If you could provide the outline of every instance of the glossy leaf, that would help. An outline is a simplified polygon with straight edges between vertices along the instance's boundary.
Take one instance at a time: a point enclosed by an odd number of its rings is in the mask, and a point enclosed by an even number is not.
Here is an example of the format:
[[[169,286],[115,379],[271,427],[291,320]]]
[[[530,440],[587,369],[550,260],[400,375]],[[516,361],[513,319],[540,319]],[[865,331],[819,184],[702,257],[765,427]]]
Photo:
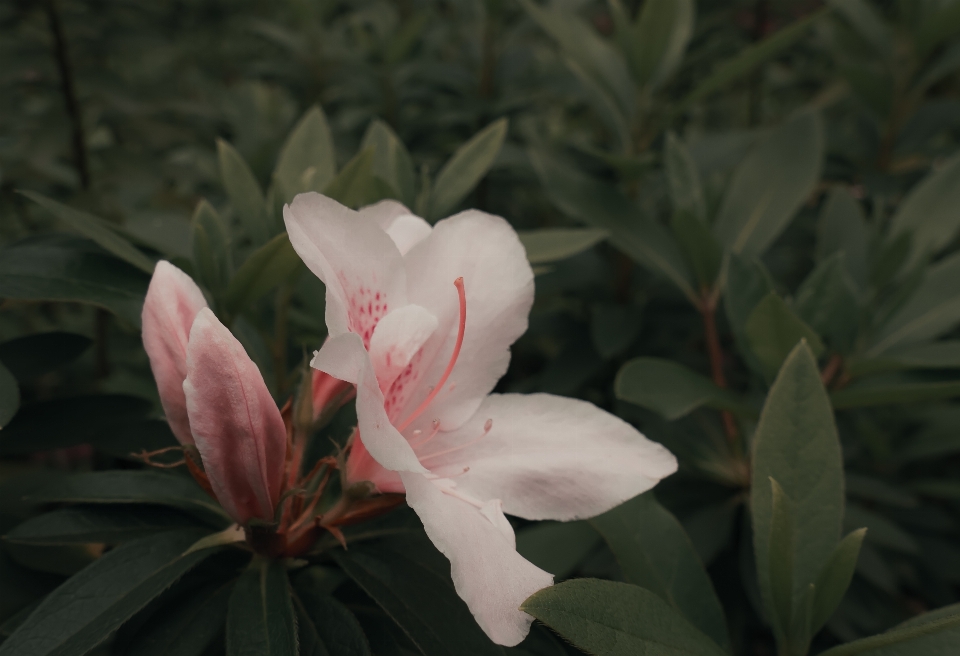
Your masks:
[[[233,209],[239,218],[247,236],[257,245],[264,243],[274,234],[268,221],[263,191],[247,163],[232,145],[219,138],[217,145],[221,179]]]
[[[634,656],[639,653],[653,656],[719,656],[725,653],[710,639],[683,618],[680,614],[653,592],[640,587],[622,583],[592,579],[575,579],[539,591],[525,601],[521,608],[549,626],[580,649],[605,656]]]
[[[139,326],[142,307],[149,279],[143,271],[107,253],[91,241],[62,234],[53,234],[27,238],[0,250],[0,297],[36,301],[69,301],[93,304],[109,310],[134,326]]]
[[[767,379],[771,380],[775,377],[783,362],[800,340],[805,340],[816,358],[824,351],[824,345],[812,328],[795,315],[782,299],[771,291],[756,306],[750,314],[744,326],[744,333],[752,351],[760,363],[762,372]]]
[[[226,649],[228,656],[297,656],[299,652],[295,613],[287,574],[282,561],[255,558],[236,582],[229,599],[226,626]]]
[[[758,482],[774,478],[791,502],[792,532],[796,537],[791,569],[791,600],[795,603],[803,599],[833,553],[839,540],[844,504],[842,456],[832,411],[813,355],[806,343],[799,343],[788,356],[771,388],[754,435],[753,446],[753,484],[751,488],[751,506],[757,569],[761,594],[767,609],[775,608],[775,585],[771,577],[773,564],[778,556],[771,539],[775,518],[771,488]]]
[[[197,520],[179,511],[163,507],[149,508],[114,506],[76,507],[59,509],[36,516],[20,524],[3,537],[10,542],[25,544],[51,544],[96,543],[117,544],[176,529],[199,528]]]
[[[82,355],[94,343],[90,339],[82,335],[67,332],[53,331],[22,336],[0,343],[0,361],[21,384],[68,365]]]
[[[458,148],[438,173],[433,185],[427,205],[427,219],[434,220],[445,217],[452,212],[486,175],[500,151],[507,133],[508,123],[506,119],[500,119],[486,127]]]
[[[102,643],[124,622],[148,604],[188,571],[213,553],[207,552],[181,556],[184,549],[197,535],[191,532],[173,532],[128,543],[106,554],[51,593],[0,647],[0,656],[81,656]]]
[[[251,254],[238,269],[225,293],[225,305],[228,311],[234,315],[241,313],[253,303],[278,285],[293,278],[303,267],[302,262],[294,250],[286,233],[281,233],[271,239]]]
[[[600,537],[591,525],[584,521],[573,522],[540,522],[516,531],[517,552],[538,567],[552,574],[558,579],[568,578],[591,552],[595,550],[600,543]]]
[[[710,579],[684,529],[674,516],[657,502],[651,493],[645,493],[589,521],[601,533],[619,563],[626,581],[640,586],[655,593],[678,611],[690,622],[724,649],[729,649],[729,639],[724,613]]]
[[[527,153],[551,201],[564,213],[589,225],[609,232],[611,243],[641,264],[671,280],[692,302],[696,302],[697,296],[693,289],[692,276],[676,243],[660,225],[646,216],[615,187],[558,163],[545,152],[531,150]]]
[[[821,121],[816,112],[802,112],[771,131],[763,140],[759,141],[735,171],[714,224],[714,233],[725,248],[748,257],[760,257],[787,226],[819,181],[824,148]]]
[[[568,258],[592,247],[606,238],[608,233],[604,230],[592,228],[545,228],[543,229],[517,232],[519,237],[526,250],[527,256],[531,264],[540,264],[552,262]]]
[[[708,378],[680,364],[663,359],[642,357],[630,360],[619,371],[614,383],[614,390],[617,397],[657,412],[669,420],[677,419],[702,406],[718,409],[733,410],[740,414],[751,414],[735,393],[718,387]]]
[[[325,113],[321,107],[314,105],[300,119],[288,136],[280,152],[274,172],[274,177],[281,185],[283,192],[283,202],[290,202],[297,193],[308,191],[321,191],[336,176],[336,155],[332,135]]]
[[[80,211],[31,191],[24,191],[23,194],[49,211],[75,231],[94,242],[108,252],[149,274],[153,271],[155,265],[153,261],[136,248],[128,241],[114,230],[103,220],[88,213]]]
[[[385,181],[400,195],[397,199],[409,207],[413,207],[416,200],[416,178],[412,160],[404,144],[387,124],[379,120],[375,120],[369,126],[360,145],[360,150],[373,149],[373,174]]]

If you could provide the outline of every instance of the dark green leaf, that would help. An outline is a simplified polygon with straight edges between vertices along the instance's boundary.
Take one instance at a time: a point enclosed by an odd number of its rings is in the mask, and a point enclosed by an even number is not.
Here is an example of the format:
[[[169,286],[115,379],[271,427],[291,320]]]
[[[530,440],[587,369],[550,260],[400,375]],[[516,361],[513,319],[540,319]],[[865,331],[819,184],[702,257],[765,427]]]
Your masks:
[[[674,212],[684,212],[702,222],[707,221],[706,208],[699,171],[687,148],[672,131],[667,134],[664,150],[664,163]]]
[[[764,266],[758,260],[750,260],[731,253],[727,258],[726,277],[724,288],[724,306],[727,319],[737,344],[740,355],[753,371],[764,371],[762,366],[756,355],[752,352],[745,328],[747,321],[760,301],[773,291],[773,283]]]
[[[811,634],[818,632],[828,620],[842,600],[852,580],[863,540],[868,529],[862,528],[850,533],[839,543],[817,579],[810,626]]]
[[[626,581],[643,587],[654,592],[678,611],[690,622],[724,649],[729,649],[729,639],[724,613],[710,579],[684,529],[673,515],[659,505],[651,493],[645,493],[589,521],[601,533],[618,561]]]
[[[518,553],[535,565],[561,579],[569,577],[600,542],[600,536],[585,520],[575,522],[542,522],[519,530],[516,535]]]
[[[0,647],[0,656],[81,656],[108,639],[111,633],[187,572],[214,552],[208,551],[180,556],[197,536],[195,532],[173,532],[128,543],[106,554],[51,593]]]
[[[40,503],[126,504],[150,504],[173,507],[189,513],[217,526],[225,526],[229,523],[221,507],[212,499],[190,478],[185,476],[154,471],[115,470],[113,471],[89,472],[68,475],[49,484],[30,497],[31,502]]]
[[[257,245],[264,243],[275,233],[268,221],[263,191],[248,165],[232,145],[221,139],[217,139],[217,145],[221,179],[233,209],[239,218],[248,237]]]
[[[744,326],[745,336],[753,353],[761,365],[762,371],[767,380],[773,380],[786,357],[802,339],[806,341],[815,356],[819,356],[824,350],[824,346],[817,334],[811,328],[792,312],[785,302],[776,293],[771,292],[760,301],[750,314]]]
[[[920,548],[915,538],[894,522],[878,512],[866,508],[855,502],[848,501],[845,510],[844,524],[849,529],[856,527],[865,527],[868,531],[866,537],[867,543],[908,554],[920,554]]]
[[[611,303],[596,303],[591,307],[590,326],[593,345],[601,357],[608,359],[615,357],[630,347],[640,332],[641,326],[641,309],[635,305],[626,305]]]
[[[416,200],[415,174],[412,160],[405,146],[389,126],[381,120],[375,120],[369,126],[360,145],[361,150],[372,148],[374,152],[372,173],[386,182],[399,193],[398,200],[411,208]]]
[[[700,289],[709,289],[713,287],[722,265],[723,255],[723,250],[705,222],[701,221],[685,210],[680,210],[673,213],[671,217],[671,227],[678,242],[693,270]]]
[[[155,263],[116,232],[103,220],[92,215],[67,206],[34,192],[24,190],[23,194],[52,213],[74,230],[96,243],[101,247],[119,258],[149,274],[153,272]]]
[[[233,581],[226,584],[218,583],[208,585],[199,590],[192,591],[182,602],[170,604],[159,613],[151,617],[145,626],[131,639],[126,652],[133,656],[202,656],[213,639],[222,632],[227,613],[227,605],[233,586]]]
[[[294,601],[297,611],[301,656],[369,656],[371,652],[362,628],[352,613],[337,600],[319,590],[314,584],[309,570],[294,579],[295,596]]]
[[[794,520],[792,504],[774,478],[770,476],[769,481],[771,489],[771,506],[769,548],[769,555],[770,615],[773,619],[778,642],[783,642],[786,636],[792,636],[793,602],[793,563],[795,539],[793,525]]]
[[[914,262],[921,258],[938,252],[952,240],[960,229],[960,219],[955,210],[960,200],[960,155],[955,155],[917,184],[899,206],[890,224],[890,233],[893,238],[907,232],[911,239],[911,251],[910,261]]]
[[[24,407],[13,422],[0,433],[0,454],[7,455],[21,454],[87,443],[97,432],[115,423],[136,418],[141,418],[149,412],[152,404],[144,399],[125,395],[90,395],[37,402]]]
[[[861,375],[909,369],[960,369],[960,340],[943,340],[945,341],[926,342],[893,348],[874,358],[851,359],[848,364],[848,369],[852,375],[857,376]]]
[[[82,335],[66,332],[47,332],[28,335],[0,343],[0,360],[19,382],[23,383],[67,365],[74,361],[90,347],[93,341]]]
[[[486,127],[458,148],[438,173],[433,185],[427,206],[427,219],[434,220],[445,217],[470,193],[487,173],[500,151],[507,133],[508,123],[507,119],[500,119]]]
[[[162,507],[103,506],[91,507],[64,508],[36,516],[19,525],[5,535],[6,541],[25,544],[50,544],[97,543],[116,544],[179,528],[198,528],[198,521],[179,511]]]
[[[869,233],[860,204],[844,189],[834,188],[830,193],[819,214],[817,232],[816,256],[818,260],[823,260],[838,252],[843,252],[846,270],[861,289],[867,288],[869,275],[867,249],[869,242]]]
[[[800,318],[805,322],[819,335],[823,335],[834,350],[845,353],[853,349],[859,325],[859,302],[855,285],[848,275],[843,252],[837,252],[819,263],[815,269],[808,275],[797,291],[794,307]]]
[[[374,171],[375,161],[375,149],[371,145],[359,152],[348,162],[334,179],[326,186],[323,193],[348,207],[355,209],[374,203],[384,198],[394,197],[397,193],[387,182],[376,176]]]
[[[949,654],[955,651],[960,637],[960,604],[954,604],[913,618],[884,633],[844,644],[822,652],[821,656],[911,656]]]
[[[732,252],[750,257],[760,257],[786,227],[809,196],[819,180],[823,153],[823,132],[819,115],[814,112],[802,112],[771,131],[766,138],[757,143],[735,171],[714,225],[714,233],[722,244]]]
[[[622,583],[592,579],[575,579],[541,590],[525,601],[521,609],[548,625],[573,644],[589,653],[611,656],[634,656],[641,654],[652,656],[719,656],[725,653],[656,594],[643,588]]]
[[[225,304],[228,311],[234,315],[241,313],[252,303],[283,282],[291,279],[302,270],[302,262],[294,250],[286,233],[281,233],[271,239],[251,254],[239,268],[230,282],[225,295]]]
[[[677,363],[663,359],[642,357],[631,360],[620,369],[615,380],[614,389],[617,397],[655,411],[669,420],[677,419],[704,405],[712,408],[733,410],[740,414],[752,414],[735,393],[718,387],[708,378]]]
[[[527,256],[531,264],[540,264],[552,262],[568,258],[592,247],[607,237],[607,231],[593,228],[547,228],[545,229],[518,232],[518,235],[526,250]]]
[[[218,300],[225,290],[232,275],[232,266],[230,236],[227,226],[216,211],[205,199],[201,199],[195,209],[192,221],[192,257],[197,279],[211,291]]]
[[[282,202],[290,202],[296,194],[307,191],[322,191],[336,175],[336,154],[330,129],[324,112],[321,107],[314,105],[303,116],[290,133],[280,152],[274,172],[274,177],[279,183],[282,189]]]
[[[649,0],[642,5],[633,33],[632,68],[639,85],[655,88],[667,81],[679,65],[692,35],[696,9],[693,0]]]
[[[764,605],[769,609],[774,608],[774,585],[771,579],[772,560],[777,557],[771,539],[774,512],[771,488],[761,482],[774,478],[791,501],[793,533],[795,537],[792,570],[792,600],[802,600],[833,553],[839,540],[844,503],[842,457],[832,412],[813,354],[802,341],[787,358],[769,393],[754,435],[753,448],[753,485],[751,489],[751,504],[758,577]]]
[[[693,290],[691,274],[674,240],[660,225],[646,216],[616,188],[563,165],[544,152],[532,150],[527,153],[551,201],[562,211],[572,217],[592,226],[609,232],[611,243],[638,262],[671,280],[693,302],[697,302],[697,295]]]
[[[62,577],[32,571],[17,564],[4,550],[0,548],[0,589],[3,593],[0,597],[0,620],[5,621],[38,601],[63,581]]]
[[[830,398],[834,408],[841,409],[879,405],[914,403],[947,399],[960,396],[960,380],[925,380],[919,377],[901,374],[868,377],[857,381],[850,385],[832,393]]]
[[[827,4],[836,10],[880,55],[885,56],[891,53],[893,46],[893,35],[881,16],[867,0],[828,0]]]
[[[449,563],[422,535],[415,538],[396,538],[376,543],[352,544],[349,550],[330,552],[335,561],[402,629],[426,656],[471,654],[496,656],[502,652],[487,637],[476,623],[466,605],[455,592],[449,573]]]
[[[297,656],[299,652],[296,619],[288,577],[282,561],[259,558],[254,559],[237,581],[229,598],[226,629],[227,656]]]
[[[131,418],[106,425],[89,437],[88,442],[102,452],[125,460],[138,459],[136,455],[145,451],[151,452],[179,445],[166,420],[137,418]],[[171,451],[153,456],[151,461],[168,464],[177,461],[182,457],[182,452],[178,450]]]
[[[17,412],[20,405],[20,396],[18,381],[5,365],[0,361],[0,430],[4,429]]]
[[[144,272],[105,252],[91,241],[63,234],[51,234],[24,239],[0,251],[0,297],[39,301],[71,301],[91,304],[106,308],[133,325],[139,326],[143,302],[149,279]]]

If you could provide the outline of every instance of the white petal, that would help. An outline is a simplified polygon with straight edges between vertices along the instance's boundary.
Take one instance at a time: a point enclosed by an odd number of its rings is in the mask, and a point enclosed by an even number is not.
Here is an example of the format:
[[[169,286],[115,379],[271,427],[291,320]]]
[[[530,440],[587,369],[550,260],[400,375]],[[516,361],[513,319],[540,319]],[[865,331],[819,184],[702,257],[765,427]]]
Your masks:
[[[537,591],[553,584],[553,577],[526,560],[516,552],[514,545],[502,532],[504,525],[509,529],[509,522],[492,506],[485,506],[486,514],[500,514],[495,524],[478,508],[441,490],[435,483],[418,474],[401,473],[409,504],[418,514],[430,539],[450,561],[452,578],[458,594],[466,603],[480,626],[493,641],[501,645],[514,646],[526,637],[533,617],[519,610],[521,603]]]
[[[326,322],[331,337],[350,331],[360,335],[367,344],[379,319],[392,309],[406,305],[405,276],[401,255],[393,241],[372,217],[362,215],[320,194],[308,193],[297,195],[291,204],[284,207],[284,219],[291,243],[308,268],[326,284]]]
[[[444,428],[454,428],[468,419],[506,371],[510,357],[509,347],[525,330],[534,292],[533,275],[523,247],[511,226],[502,218],[472,210],[438,222],[429,236],[414,247],[405,257],[409,301],[421,305],[439,320],[439,329],[425,346],[413,392],[406,402],[407,413],[417,407],[440,378],[452,354],[459,323],[459,302],[454,280],[463,276],[466,298],[466,327],[462,350],[449,382],[414,428],[425,429],[433,418],[439,418]]]
[[[349,333],[327,340],[311,362],[311,366],[342,380],[355,383],[357,387],[356,407],[359,430],[364,444],[371,455],[385,468],[398,471],[426,472],[409,444],[390,422],[384,410],[384,398],[379,386],[374,368],[358,335]]]
[[[385,199],[371,205],[364,206],[358,210],[359,214],[368,220],[373,222],[381,229],[386,231],[392,222],[398,217],[411,214],[410,210],[403,204],[395,200],[389,199]]]
[[[404,205],[394,200],[382,200],[375,204],[364,207],[359,210],[360,215],[373,221],[390,236],[398,248],[401,254],[406,254],[411,248],[429,235],[432,229],[426,221],[410,212]]]
[[[511,394],[489,396],[473,418],[455,431],[440,434],[418,453],[422,463],[438,476],[456,476],[457,489],[481,499],[500,498],[506,513],[530,519],[572,520],[595,516],[651,488],[660,480],[676,471],[677,460],[665,447],[649,440],[627,423],[585,401],[543,394],[521,395]],[[490,431],[484,436],[484,428],[489,419]]]
[[[393,311],[381,319],[375,329],[369,345],[369,352],[381,389],[386,396],[387,415],[390,415],[391,405],[389,392],[393,384],[437,327],[437,319],[422,307],[411,304]]]

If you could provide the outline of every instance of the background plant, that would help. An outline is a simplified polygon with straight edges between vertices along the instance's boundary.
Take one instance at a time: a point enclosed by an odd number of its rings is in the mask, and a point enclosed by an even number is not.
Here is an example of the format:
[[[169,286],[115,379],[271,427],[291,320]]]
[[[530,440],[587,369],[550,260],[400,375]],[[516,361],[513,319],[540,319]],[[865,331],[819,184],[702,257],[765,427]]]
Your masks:
[[[279,568],[228,550],[179,556],[199,536],[223,525],[207,498],[177,471],[149,470],[129,454],[175,444],[162,417],[137,327],[149,271],[161,256],[190,272],[251,355],[281,404],[298,389],[303,358],[324,339],[322,285],[305,271],[282,232],[279,209],[300,191],[318,190],[354,207],[393,197],[432,221],[469,206],[504,215],[520,231],[538,275],[536,306],[501,389],[577,395],[615,412],[676,453],[682,470],[654,490],[591,522],[517,524],[519,551],[566,582],[528,599],[526,609],[587,653],[881,654],[950,653],[958,643],[958,442],[960,349],[958,99],[960,4],[953,1],[513,1],[97,3],[90,0],[49,0],[0,6],[4,68],[0,136],[0,457],[0,635],[52,635],[28,653],[220,653],[242,642],[239,630],[268,632],[275,617],[257,618],[258,594],[298,622],[300,653],[496,653],[453,593],[446,563],[399,510],[344,552],[329,544],[308,567]],[[348,405],[316,437],[316,460],[346,438],[353,419]],[[578,653],[541,624],[515,653]],[[43,598],[62,600],[63,615],[30,615]],[[78,613],[68,600],[92,591],[104,602]],[[0,653],[27,653],[13,638]]]

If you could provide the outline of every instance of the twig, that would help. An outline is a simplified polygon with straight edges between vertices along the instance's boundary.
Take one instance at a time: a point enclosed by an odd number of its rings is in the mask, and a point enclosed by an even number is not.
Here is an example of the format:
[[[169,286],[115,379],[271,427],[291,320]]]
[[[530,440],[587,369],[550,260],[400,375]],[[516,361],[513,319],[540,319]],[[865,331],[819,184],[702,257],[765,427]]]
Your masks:
[[[716,323],[716,302],[712,300],[712,296],[708,293],[704,293],[699,307],[704,325],[705,338],[711,371],[711,377],[715,385],[722,389],[726,389],[728,385],[723,368],[724,356]],[[725,433],[731,446],[735,445],[739,436],[739,432],[733,415],[727,410],[721,410],[721,416]]]

